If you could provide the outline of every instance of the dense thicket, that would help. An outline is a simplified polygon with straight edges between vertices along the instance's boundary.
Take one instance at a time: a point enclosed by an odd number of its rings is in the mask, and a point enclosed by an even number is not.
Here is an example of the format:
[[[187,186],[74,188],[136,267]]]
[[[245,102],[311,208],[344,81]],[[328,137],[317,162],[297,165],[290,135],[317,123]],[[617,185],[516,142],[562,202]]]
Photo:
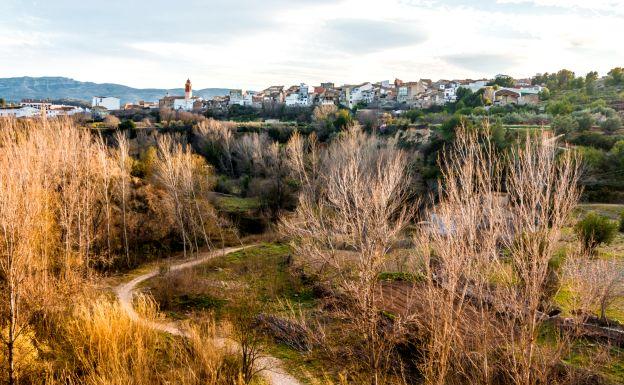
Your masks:
[[[212,180],[211,170],[205,162],[167,136],[158,139],[158,152],[153,160],[153,173],[150,178],[140,179],[130,175],[136,160],[129,155],[130,143],[121,132],[109,143],[85,130],[76,127],[68,120],[23,120],[3,119],[0,123],[0,314],[2,381],[26,383],[46,375],[56,378],[60,373],[55,365],[67,366],[70,377],[78,373],[71,372],[72,363],[64,363],[63,351],[48,348],[66,338],[65,344],[79,343],[74,337],[86,338],[65,328],[73,317],[71,304],[91,296],[90,279],[97,271],[131,266],[150,257],[149,248],[178,249],[193,252],[215,240],[223,240],[226,227],[217,217],[208,200],[207,192]],[[102,304],[100,310],[119,311]],[[96,315],[102,317],[112,316],[107,313]],[[65,346],[73,355],[72,346]],[[82,312],[79,317],[92,316]]]

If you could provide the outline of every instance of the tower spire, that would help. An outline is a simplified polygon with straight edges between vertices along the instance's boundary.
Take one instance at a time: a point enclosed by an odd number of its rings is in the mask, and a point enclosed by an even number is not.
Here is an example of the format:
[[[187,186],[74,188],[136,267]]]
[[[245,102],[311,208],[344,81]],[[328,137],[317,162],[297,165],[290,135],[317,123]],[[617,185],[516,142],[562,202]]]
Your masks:
[[[186,82],[185,85],[185,100],[187,101],[191,99],[192,97],[192,84],[189,78]]]

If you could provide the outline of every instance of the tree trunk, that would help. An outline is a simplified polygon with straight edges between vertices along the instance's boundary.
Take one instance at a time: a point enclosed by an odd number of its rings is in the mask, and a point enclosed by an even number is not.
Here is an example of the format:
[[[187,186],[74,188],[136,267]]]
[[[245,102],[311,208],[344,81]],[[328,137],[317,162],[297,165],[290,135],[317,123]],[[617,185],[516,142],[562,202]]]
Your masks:
[[[17,313],[17,303],[15,290],[12,277],[9,277],[9,322],[8,339],[6,343],[8,352],[7,356],[8,362],[8,375],[9,385],[13,385],[16,383],[15,374],[15,358],[14,354],[15,342],[15,333]]]

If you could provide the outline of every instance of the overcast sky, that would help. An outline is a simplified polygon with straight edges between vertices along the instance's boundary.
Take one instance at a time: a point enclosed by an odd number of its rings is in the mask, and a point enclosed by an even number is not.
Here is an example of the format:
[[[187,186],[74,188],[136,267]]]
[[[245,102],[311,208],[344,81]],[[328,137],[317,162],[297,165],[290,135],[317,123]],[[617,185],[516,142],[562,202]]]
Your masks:
[[[84,81],[119,83],[135,87],[181,87],[188,76],[196,88],[217,87],[261,89],[273,84],[318,83],[322,81],[345,83],[400,78],[404,80],[481,77],[504,73],[521,77],[568,68],[582,75],[593,69],[605,74],[611,67],[624,66],[624,0],[250,0],[144,0],[1,0],[0,23],[0,77],[27,76],[65,76]]]

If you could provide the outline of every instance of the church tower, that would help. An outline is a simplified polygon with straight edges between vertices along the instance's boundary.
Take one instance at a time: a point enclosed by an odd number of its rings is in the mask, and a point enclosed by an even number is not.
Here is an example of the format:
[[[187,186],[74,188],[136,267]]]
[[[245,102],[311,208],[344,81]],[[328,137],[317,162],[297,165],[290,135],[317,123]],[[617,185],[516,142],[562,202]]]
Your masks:
[[[190,79],[187,79],[185,86],[185,100],[188,101],[192,98],[192,85]]]

